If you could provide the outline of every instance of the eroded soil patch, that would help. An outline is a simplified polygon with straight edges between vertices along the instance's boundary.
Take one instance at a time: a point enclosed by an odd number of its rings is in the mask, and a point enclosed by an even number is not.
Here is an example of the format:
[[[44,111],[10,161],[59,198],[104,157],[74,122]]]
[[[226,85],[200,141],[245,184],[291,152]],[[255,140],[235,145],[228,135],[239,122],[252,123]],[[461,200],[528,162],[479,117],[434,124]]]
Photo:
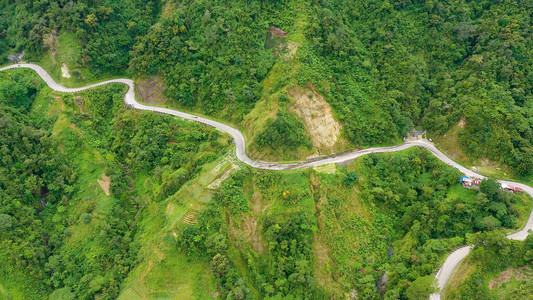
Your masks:
[[[107,197],[108,196],[110,195],[110,186],[111,178],[103,173],[102,173],[101,177],[102,178],[97,180],[98,183],[103,190]]]
[[[158,77],[154,76],[146,78],[142,79],[139,79],[136,85],[138,93],[141,97],[143,102],[156,104],[160,104],[164,103],[165,98],[163,93],[164,91],[164,85],[162,79]]]
[[[69,69],[66,63],[63,63],[61,67],[61,69],[62,77],[67,78],[71,78],[71,76],[69,72]]]
[[[306,89],[299,87],[293,87],[288,90],[289,95],[294,99],[294,104],[289,108],[303,119],[306,129],[311,137],[312,142],[314,146],[319,148],[323,147],[330,148],[335,145],[339,137],[341,130],[341,125],[334,119],[330,105],[325,101],[323,96],[317,92],[310,89]]]
[[[513,279],[520,281],[525,280],[530,281],[531,279],[532,271],[530,267],[526,266],[518,268],[513,268],[512,266],[499,274],[498,278],[489,281],[489,290],[492,290],[500,285]]]

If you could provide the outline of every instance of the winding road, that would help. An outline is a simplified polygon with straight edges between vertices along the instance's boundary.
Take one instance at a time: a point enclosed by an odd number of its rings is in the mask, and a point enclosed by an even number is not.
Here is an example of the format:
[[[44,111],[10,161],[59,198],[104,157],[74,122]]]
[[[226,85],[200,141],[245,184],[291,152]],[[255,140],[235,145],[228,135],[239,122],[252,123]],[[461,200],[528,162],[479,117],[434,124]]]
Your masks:
[[[369,154],[401,151],[415,146],[425,148],[442,161],[452,167],[456,168],[469,177],[486,178],[458,164],[436,148],[432,143],[424,139],[411,140],[399,145],[388,147],[380,147],[357,150],[316,158],[305,162],[285,164],[268,163],[253,160],[246,155],[245,140],[241,132],[237,129],[222,123],[202,117],[171,109],[146,105],[136,102],[133,79],[115,79],[104,81],[78,88],[68,88],[58,84],[40,65],[21,63],[0,68],[0,72],[11,69],[20,68],[28,68],[34,70],[52,90],[67,93],[74,93],[110,83],[120,83],[126,85],[128,89],[124,96],[124,101],[128,107],[137,109],[172,115],[205,124],[213,127],[232,136],[236,147],[236,155],[239,160],[255,168],[271,170],[282,170],[308,168],[327,164],[345,162]],[[464,246],[454,251],[448,256],[443,265],[436,274],[439,292],[431,295],[429,299],[440,299],[440,291],[448,281],[459,264],[470,252],[472,246]],[[517,240],[523,240],[529,235],[528,230],[533,230],[533,211],[532,211],[524,228],[518,232],[508,235],[507,238]],[[497,180],[500,182],[520,187],[533,198],[533,188],[524,184],[503,180]]]

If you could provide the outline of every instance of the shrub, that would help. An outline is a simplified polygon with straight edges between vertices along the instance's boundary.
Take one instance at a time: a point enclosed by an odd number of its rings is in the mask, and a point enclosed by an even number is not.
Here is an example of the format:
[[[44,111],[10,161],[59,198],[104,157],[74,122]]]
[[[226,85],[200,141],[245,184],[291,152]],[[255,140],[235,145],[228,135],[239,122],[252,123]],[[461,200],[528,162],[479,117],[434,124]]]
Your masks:
[[[302,146],[309,148],[311,147],[311,142],[302,122],[296,117],[284,111],[278,111],[276,119],[269,121],[264,131],[258,134],[255,141],[259,147],[269,147],[273,149],[291,150],[295,150]]]
[[[92,218],[91,214],[85,213],[84,212],[81,216],[81,221],[82,219],[83,223],[88,224],[92,219]]]

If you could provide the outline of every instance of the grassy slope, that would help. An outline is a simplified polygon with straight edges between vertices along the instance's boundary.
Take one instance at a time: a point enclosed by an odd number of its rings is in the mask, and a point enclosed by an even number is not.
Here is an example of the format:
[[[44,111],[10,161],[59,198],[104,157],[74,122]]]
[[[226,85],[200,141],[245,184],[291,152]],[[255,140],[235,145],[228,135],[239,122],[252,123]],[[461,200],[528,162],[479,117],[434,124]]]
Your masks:
[[[285,57],[284,53],[281,54],[263,82],[263,93],[261,98],[250,113],[244,117],[243,125],[245,130],[245,136],[248,142],[248,149],[253,157],[267,160],[286,159],[290,160],[301,159],[312,154],[314,150],[302,149],[293,153],[282,153],[273,149],[258,148],[253,142],[256,135],[264,130],[267,120],[276,116],[276,112],[286,105],[277,100],[281,94],[286,94],[289,87],[297,85],[298,73],[302,68],[302,63],[300,59],[299,51],[297,50],[293,57]],[[293,42],[300,47],[306,43],[304,32],[307,22],[305,13],[306,5],[302,3],[296,3],[294,9],[296,13],[295,22],[292,28],[282,28],[286,31],[290,33],[285,42]]]
[[[513,172],[507,165],[494,161],[490,161],[487,159],[473,159],[464,149],[463,145],[461,145],[459,138],[462,129],[457,123],[446,134],[434,138],[436,146],[447,155],[453,159],[466,167],[471,168],[475,166],[479,168],[480,174],[495,178],[512,180],[533,186],[533,175],[527,176],[522,176]]]
[[[134,284],[135,289],[126,289],[124,296],[130,300],[134,294],[143,299],[147,295],[153,296],[174,295],[175,299],[202,298],[214,291],[214,283],[207,264],[190,260],[177,253],[163,241],[169,234],[168,229],[179,230],[179,221],[185,212],[191,208],[199,210],[203,204],[193,200],[209,197],[211,192],[205,188],[210,183],[229,165],[227,156],[223,159],[204,167],[205,173],[181,191],[189,191],[191,194],[184,194],[159,204],[153,202],[146,196],[154,186],[144,186],[147,176],[144,174],[134,174],[135,190],[147,203],[144,217],[140,223],[138,241],[144,245],[143,255],[154,254],[158,258],[152,269],[152,261],[148,259],[140,263],[130,277],[141,276],[139,281],[142,285]],[[83,124],[76,124],[73,116],[83,109],[64,100],[65,94],[56,93],[45,87],[35,99],[30,113],[37,122],[51,122],[53,135],[66,142],[72,134],[77,135],[82,142],[79,151],[72,163],[78,174],[78,179],[76,185],[80,187],[79,192],[71,202],[66,213],[75,219],[86,210],[88,202],[94,203],[95,208],[92,212],[93,217],[89,225],[78,222],[69,227],[72,233],[63,246],[64,251],[89,255],[107,250],[92,237],[106,222],[105,216],[118,200],[112,195],[107,197],[96,181],[105,172],[106,164],[104,156],[106,150],[94,146],[94,142],[102,138],[91,132],[83,131]],[[16,268],[9,268],[8,273],[0,278],[0,296],[12,299],[31,299],[46,298],[46,291],[39,291],[39,283]],[[219,161],[223,166],[218,173],[211,171]],[[227,137],[222,136],[220,141],[229,145]],[[153,272],[143,271],[148,263]],[[29,71],[15,71],[19,72],[27,72],[29,76],[36,76]],[[163,226],[166,221],[170,222],[167,227]],[[64,151],[60,142],[59,151]],[[188,200],[183,204],[181,197]],[[139,286],[145,289],[139,291]],[[162,210],[157,209],[161,204]],[[173,209],[166,209],[167,205]],[[35,289],[28,288],[33,285]]]
[[[81,199],[90,199],[96,204],[96,208],[93,212],[93,219],[91,223],[87,224],[78,223],[71,226],[72,236],[65,241],[64,247],[70,251],[80,251],[83,253],[98,253],[105,250],[102,245],[90,242],[90,238],[94,233],[96,229],[107,222],[103,217],[110,201],[116,201],[113,197],[106,196],[103,191],[98,185],[96,181],[104,171],[104,164],[99,149],[95,149],[86,141],[78,159],[72,162],[78,172],[78,180],[77,185],[83,187],[75,200],[71,201],[70,210],[65,212],[71,216],[80,215],[84,210],[86,206]],[[65,105],[60,94],[54,94],[50,89],[44,88],[36,98],[34,102],[30,113],[34,118],[53,122],[53,127],[52,131],[55,136],[66,137],[75,130],[75,134],[84,135],[82,132],[71,126],[68,109]],[[32,281],[32,278],[26,278],[28,274],[20,274],[16,273],[11,275],[16,284],[6,286],[9,295],[14,299],[42,298],[47,296],[40,294],[34,294],[33,290],[27,288],[27,284]],[[38,287],[37,283],[33,286]]]
[[[0,296],[0,300],[37,299],[46,297],[46,292],[38,290],[40,283],[24,272],[20,269],[11,265],[10,262],[2,262],[3,269],[0,273]]]
[[[314,251],[316,261],[315,272],[318,282],[327,292],[335,297],[341,297],[344,289],[335,274],[342,270],[355,268],[369,256],[362,252],[360,245],[369,243],[374,232],[370,232],[368,224],[372,223],[374,219],[371,206],[361,201],[358,195],[360,190],[356,187],[347,188],[334,180],[332,175],[317,174],[312,177],[315,186],[319,186],[319,199],[317,203],[318,219],[318,230],[314,242]],[[361,161],[357,161],[348,168],[356,170]],[[379,242],[379,252],[385,252],[384,245]],[[336,199],[340,202],[334,204],[328,199]],[[364,178],[359,179],[364,183]]]
[[[230,163],[232,156],[228,154],[220,159],[204,167],[200,174],[180,189],[176,195],[167,199],[161,203],[150,202],[147,207],[146,216],[140,225],[141,229],[137,237],[139,243],[143,245],[141,252],[140,262],[127,278],[119,299],[138,299],[162,297],[173,299],[200,299],[209,298],[216,291],[213,277],[209,269],[209,265],[204,261],[192,259],[176,251],[172,242],[177,236],[185,225],[182,220],[185,214],[190,211],[197,212],[201,211],[211,196],[212,191],[207,186],[220,177]]]
[[[54,48],[47,51],[40,57],[29,57],[27,62],[33,62],[38,64],[48,71],[48,72],[56,82],[69,87],[75,87],[84,86],[88,84],[114,78],[118,78],[127,76],[123,74],[106,74],[97,77],[91,73],[89,67],[82,65],[83,58],[81,54],[81,48],[80,43],[74,32],[63,29],[58,33]],[[67,66],[71,77],[69,78],[63,77],[61,68],[64,62]]]
[[[250,262],[246,261],[252,248],[255,263],[258,267],[261,262],[268,261],[270,254],[266,249],[259,250],[253,234],[259,235],[260,244],[265,242],[262,236],[266,216],[278,216],[288,215],[291,211],[302,210],[313,213],[316,217],[318,228],[313,238],[313,249],[314,275],[321,289],[334,297],[343,297],[346,290],[347,274],[354,274],[360,272],[362,266],[367,265],[391,263],[386,256],[390,242],[384,238],[382,230],[391,230],[383,219],[381,210],[372,202],[362,201],[359,192],[367,177],[361,160],[357,160],[344,171],[353,171],[359,174],[359,184],[347,187],[341,180],[334,164],[314,171],[301,171],[277,172],[260,171],[259,173],[272,174],[274,180],[268,190],[258,189],[256,175],[251,175],[245,185],[250,211],[231,216],[227,222],[231,228],[229,238],[234,249],[231,259],[241,274],[248,274]],[[291,190],[291,185],[303,178],[304,184],[312,190],[314,202],[299,203],[297,207],[285,204],[281,195],[284,190]],[[445,201],[464,200],[475,198],[478,192],[465,189],[457,184],[448,189]],[[408,234],[397,239],[393,244],[396,249],[414,247],[411,236]],[[522,220],[533,204],[529,198],[525,197],[523,203],[518,204]],[[445,251],[441,253],[439,260],[441,264],[449,253]],[[387,155],[405,155],[407,151],[416,151],[415,148],[406,151]]]
[[[151,200],[148,195],[151,189],[158,187],[146,185],[148,175],[143,174],[134,174],[135,184],[134,188],[143,200],[142,220],[139,224],[139,233],[135,240],[143,246],[140,257],[141,261],[131,273],[129,278],[135,278],[131,283],[127,278],[122,297],[129,299],[152,297],[171,297],[175,299],[202,298],[214,290],[213,280],[211,274],[205,270],[209,268],[205,263],[188,260],[181,255],[175,252],[169,244],[165,242],[169,237],[170,230],[176,230],[178,219],[193,205],[203,205],[193,201],[194,197],[186,197],[185,203],[181,203],[182,199],[178,197],[172,197],[159,204]],[[87,185],[99,189],[96,185],[96,179],[102,174],[102,169],[98,167],[98,161],[101,161],[101,155],[93,154],[93,149],[88,148],[79,162],[82,169],[89,168],[81,174],[87,173]],[[78,235],[74,234],[69,244],[75,247],[86,239],[86,235],[91,234],[92,229],[88,227]],[[105,209],[105,197],[100,189],[99,194],[104,197],[103,201],[96,200],[98,208]],[[54,130],[59,126],[65,128],[60,117]],[[98,245],[86,245],[89,251],[94,251],[93,247],[98,247]],[[171,207],[176,204],[176,209],[167,210],[167,206]],[[105,222],[104,218],[97,221]],[[205,167],[209,172],[211,167]],[[170,211],[173,215],[167,215]],[[225,140],[226,136],[220,139]]]
[[[254,108],[244,118],[243,124],[244,134],[248,142],[248,150],[252,157],[270,161],[289,160],[298,161],[310,156],[323,155],[348,150],[353,148],[353,144],[344,139],[342,132],[336,145],[331,149],[320,149],[314,148],[308,149],[304,147],[290,152],[284,152],[277,149],[262,148],[255,145],[254,139],[258,134],[264,130],[268,119],[275,118],[277,111],[292,105],[294,101],[290,96],[288,103],[283,103],[279,101],[279,97],[283,94],[287,95],[290,88],[299,86],[307,88],[310,82],[305,82],[306,78],[302,73],[307,67],[301,57],[301,49],[306,47],[310,43],[305,36],[305,31],[308,30],[309,22],[308,14],[311,9],[307,3],[303,1],[295,1],[291,4],[295,13],[294,22],[291,28],[282,28],[289,33],[285,43],[295,45],[297,49],[292,57],[288,56],[286,52],[281,54],[263,82],[263,93],[261,98],[256,104]]]
[[[467,278],[475,271],[476,267],[466,262],[462,263],[461,263],[450,279],[449,283],[446,285],[442,291],[441,295],[443,299],[447,299],[451,291],[452,291],[460,286],[461,282]]]
[[[533,273],[531,270],[532,265],[530,265],[518,270],[519,277],[517,274],[512,275],[509,281],[499,283],[492,291],[499,299],[505,298],[518,299],[523,296],[527,296],[523,292],[530,292],[533,288]],[[498,276],[494,276],[494,277],[489,279],[489,280],[498,278]],[[509,268],[508,270],[513,270],[513,268]],[[519,294],[517,292],[519,291],[523,291]]]
[[[531,265],[527,265],[519,268],[518,270],[512,267],[505,270],[500,270],[496,272],[484,272],[484,276],[483,281],[479,283],[491,291],[491,295],[497,299],[524,299],[524,291],[531,290],[533,287],[533,282],[532,278]],[[454,292],[462,286],[464,281],[467,279],[480,267],[467,262],[463,262],[454,273],[449,282],[444,288],[441,295],[443,299],[458,299]],[[499,277],[510,271],[517,272],[510,276],[505,280],[500,281]],[[490,289],[490,285],[491,281],[496,281],[500,283],[493,285],[492,291]],[[520,293],[517,291],[523,291]]]

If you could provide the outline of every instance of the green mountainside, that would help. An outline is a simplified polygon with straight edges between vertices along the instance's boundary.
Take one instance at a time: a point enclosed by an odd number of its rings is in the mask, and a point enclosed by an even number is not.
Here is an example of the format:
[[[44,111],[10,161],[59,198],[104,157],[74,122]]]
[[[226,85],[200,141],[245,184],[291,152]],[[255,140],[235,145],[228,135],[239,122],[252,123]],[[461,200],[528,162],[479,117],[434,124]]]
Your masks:
[[[480,190],[467,190],[459,184],[460,173],[421,149],[361,157],[353,162],[292,171],[259,171],[237,161],[230,137],[208,127],[168,116],[126,109],[122,101],[124,87],[115,83],[74,94],[53,93],[32,71],[10,70],[0,74],[0,299],[426,299],[432,289],[434,275],[452,249],[467,244],[477,244],[444,291],[443,299],[523,299],[531,288],[532,236],[523,242],[506,240],[505,233],[523,227],[533,205],[529,196],[501,192],[494,180],[483,181]],[[176,0],[158,1],[119,0],[0,1],[0,66],[9,64],[10,55],[24,52],[23,60],[43,66],[55,80],[67,86],[81,86],[108,78],[135,77],[136,97],[146,103],[179,109],[211,118],[241,129],[247,141],[247,151],[251,158],[272,161],[292,161],[364,147],[398,144],[415,130],[425,130],[444,153],[468,167],[478,166],[483,174],[533,184],[533,2],[529,1],[301,0],[275,1]]]
[[[127,73],[136,76],[156,75],[164,84],[165,104],[223,119],[244,128],[256,157],[294,159],[307,155],[322,154],[363,146],[396,143],[412,128],[424,128],[446,151],[470,164],[497,165],[486,172],[500,167],[509,171],[508,175],[528,179],[533,169],[532,94],[533,38],[530,1],[338,1],[147,1],[118,1],[53,1],[2,3],[0,21],[0,59],[6,61],[7,54],[25,50],[28,60],[43,60],[59,78],[61,62],[67,63],[79,81],[95,80],[92,74],[110,76]],[[291,115],[304,124],[307,134],[301,131],[301,137],[267,143],[260,138],[262,132],[283,131],[284,121],[277,121],[278,112]],[[331,107],[331,115],[339,124],[334,139],[323,144],[302,142],[317,134],[315,128],[328,131],[317,124],[323,113],[323,104]],[[326,101],[310,112],[301,112],[301,106],[313,104],[297,101],[305,93]],[[278,152],[278,144],[286,145],[286,151]],[[78,51],[69,57],[68,52],[77,47]],[[74,79],[63,79],[74,84]]]
[[[533,288],[531,264],[533,240],[530,236],[525,242],[520,242],[504,239],[504,234],[499,231],[478,233],[471,237],[471,242],[479,246],[470,254],[457,272],[458,276],[452,280],[445,289],[445,299],[527,299],[531,294]]]

